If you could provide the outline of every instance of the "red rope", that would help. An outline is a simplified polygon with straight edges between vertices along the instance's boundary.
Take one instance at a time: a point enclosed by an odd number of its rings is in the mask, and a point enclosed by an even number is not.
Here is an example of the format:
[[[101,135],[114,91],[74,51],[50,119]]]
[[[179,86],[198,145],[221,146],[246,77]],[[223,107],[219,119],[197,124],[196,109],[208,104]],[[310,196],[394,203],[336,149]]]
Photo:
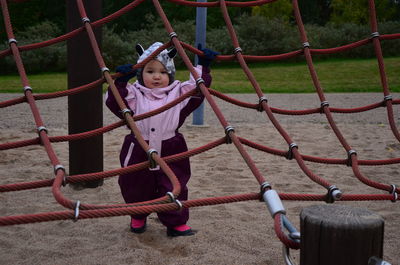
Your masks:
[[[341,52],[365,45],[372,41],[377,58],[384,98],[383,101],[356,108],[335,108],[325,105],[321,108],[316,108],[301,110],[287,110],[269,107],[266,101],[256,104],[246,103],[228,97],[217,91],[206,88],[202,82],[199,86],[224,129],[229,125],[211,95],[214,95],[224,100],[242,107],[264,110],[275,127],[289,145],[293,141],[274,117],[273,113],[289,115],[305,115],[323,112],[343,147],[349,152],[351,147],[344,138],[333,118],[332,113],[354,113],[382,107],[386,108],[391,131],[400,142],[399,132],[394,121],[393,104],[400,104],[400,100],[392,98],[388,87],[380,41],[400,38],[400,34],[379,35],[374,0],[369,0],[371,30],[374,34],[373,38],[360,40],[343,46],[325,49],[309,49],[307,37],[301,17],[297,1],[293,0],[293,8],[304,49],[282,54],[266,56],[243,55],[240,49],[233,55],[217,55],[218,61],[238,60],[246,75],[260,98],[264,95],[245,61],[270,61],[287,59],[304,54],[314,86],[322,104],[326,100],[312,61],[312,54],[327,54]],[[138,139],[145,151],[148,146],[136,128],[135,121],[160,113],[191,96],[194,92],[188,93],[159,109],[134,117],[127,115],[125,120],[94,130],[73,135],[52,137],[48,136],[35,101],[75,94],[107,82],[121,109],[126,108],[112,81],[120,74],[110,75],[109,71],[104,71],[104,77],[91,83],[70,90],[38,95],[33,95],[30,90],[25,90],[25,96],[0,102],[0,108],[7,107],[24,102],[28,103],[39,131],[39,137],[10,143],[0,144],[0,150],[15,148],[42,143],[53,166],[60,165],[52,147],[51,142],[70,141],[86,138],[101,134],[127,124]],[[154,200],[132,204],[97,205],[89,204],[81,204],[79,217],[74,211],[52,212],[27,215],[0,217],[0,225],[7,225],[78,218],[82,219],[178,210],[177,204],[169,203],[169,198],[165,196]],[[296,160],[300,168],[314,181],[327,188],[331,184],[307,169],[304,161],[333,164],[350,164],[355,176],[363,183],[375,188],[391,192],[394,194],[343,194],[342,201],[363,200],[398,200],[396,196],[400,189],[387,184],[378,183],[367,178],[360,172],[359,165],[380,165],[400,163],[400,158],[380,160],[358,160],[355,153],[347,159],[324,158],[302,155],[296,147],[291,150],[291,154]],[[30,86],[20,55],[21,51],[44,47],[73,37],[85,30],[89,37],[95,56],[100,68],[105,69],[105,64],[93,32],[93,28],[113,20],[141,4],[145,0],[136,0],[110,15],[92,23],[85,23],[82,27],[56,38],[42,42],[18,47],[15,42],[10,42],[10,48],[0,52],[0,57],[13,54],[23,87]],[[53,195],[60,204],[67,208],[75,209],[76,203],[64,196],[60,189],[64,182],[71,183],[105,178],[146,168],[148,161],[123,168],[108,171],[70,176],[66,177],[64,170],[56,170],[54,179],[30,182],[0,185],[0,192],[12,191],[52,186]],[[220,1],[202,3],[183,0],[168,0],[174,3],[191,6],[220,7],[226,23],[234,48],[239,48],[239,43],[228,13],[227,6],[240,7],[261,5],[273,2],[276,0],[261,0],[244,2]],[[276,155],[288,156],[288,152],[260,145],[240,137],[233,131],[229,131],[227,136],[231,139],[237,149],[260,184],[265,180],[246,151],[243,145]],[[219,146],[226,141],[226,136],[200,147],[183,153],[161,158],[157,155],[152,156],[170,178],[175,196],[180,193],[180,186],[174,174],[168,167],[168,163],[198,154]],[[250,193],[221,197],[205,198],[182,202],[183,207],[193,207],[249,200],[260,200],[260,193]],[[202,52],[180,41],[173,35],[171,42],[165,44],[143,62],[133,67],[140,68],[160,52],[172,44],[176,47],[186,66],[197,80],[198,76],[184,50],[185,49],[202,56]],[[282,193],[278,195],[284,200],[327,201],[327,195],[311,194],[292,194]],[[275,230],[278,237],[287,247],[298,248],[298,244],[290,239],[283,231],[280,213],[275,215]],[[8,39],[14,39],[6,0],[0,0]],[[158,0],[153,0],[154,6],[162,19],[167,32],[171,34],[173,30]],[[82,18],[87,16],[82,0],[77,0],[79,11]]]

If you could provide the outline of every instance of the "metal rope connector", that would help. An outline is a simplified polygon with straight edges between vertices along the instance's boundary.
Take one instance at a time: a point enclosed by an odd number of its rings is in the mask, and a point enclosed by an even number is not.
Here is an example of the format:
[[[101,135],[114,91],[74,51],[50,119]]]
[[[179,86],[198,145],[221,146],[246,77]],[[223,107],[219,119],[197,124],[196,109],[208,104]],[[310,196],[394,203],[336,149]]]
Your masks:
[[[347,166],[352,166],[351,155],[355,154],[356,156],[357,154],[357,152],[356,151],[351,149],[351,150],[348,151],[348,153]]]
[[[157,164],[155,160],[153,159],[152,154],[154,153],[158,154],[158,152],[154,149],[149,149],[147,152],[148,157],[150,165],[149,164],[149,168],[153,169],[157,167]]]
[[[124,118],[125,116],[125,114],[129,113],[132,117],[134,114],[132,110],[127,108],[124,109],[122,109],[121,112]]]
[[[178,200],[177,200],[172,192],[167,192],[166,195],[170,198],[171,202],[177,204],[179,208],[178,210],[181,210],[183,207],[182,203]]]
[[[25,94],[27,91],[31,91],[32,93],[32,88],[29,86],[24,86],[24,87],[23,89]]]
[[[334,185],[332,185],[328,187],[328,191],[326,201],[328,203],[332,203],[336,201],[341,199],[342,195],[342,192]]]
[[[102,74],[104,75],[105,72],[110,72],[109,68],[105,67],[102,67],[101,70]]]
[[[310,43],[308,42],[304,42],[303,44],[303,48],[309,48],[310,47]]]
[[[323,112],[325,106],[329,106],[329,102],[327,101],[323,101],[322,103],[321,101],[320,108],[320,113],[324,113]]]
[[[234,50],[235,55],[236,54],[240,52],[241,54],[242,52],[242,51],[241,47],[236,47]]]
[[[296,143],[292,143],[289,145],[289,149],[286,155],[286,157],[288,160],[292,160],[293,158],[293,148],[298,148],[298,145]]]
[[[17,44],[17,40],[14,38],[10,38],[8,41],[9,45],[11,45],[13,43]]]
[[[197,78],[196,81],[196,87],[199,88],[201,83],[203,83],[204,85],[205,81],[201,78]]]
[[[39,135],[41,131],[46,131],[44,132],[48,133],[48,131],[46,127],[44,126],[39,126],[38,128],[37,126],[37,131]]]
[[[380,36],[379,32],[374,32],[372,33],[371,34],[371,39],[374,38],[379,37]]]
[[[169,34],[171,41],[173,38],[178,36],[176,32],[172,32],[170,33]]]
[[[83,25],[84,24],[88,22],[89,23],[90,23],[90,19],[87,17],[83,17],[82,20]]]
[[[260,186],[260,192],[263,194],[267,189],[271,189],[272,188],[271,184],[267,182],[263,182]]]
[[[391,95],[387,95],[383,97],[385,98],[384,99],[383,106],[386,106],[387,105],[387,101],[392,100],[393,100],[393,96]]]
[[[393,195],[393,199],[390,201],[395,202],[398,200],[398,193],[396,191],[397,186],[394,184],[391,185],[391,190],[388,192]]]
[[[225,127],[226,141],[227,145],[228,144],[232,143],[232,141],[229,134],[231,133],[229,132],[234,132],[234,127],[229,125]]]
[[[55,165],[54,168],[54,174],[57,175],[57,171],[60,170],[64,171],[64,173],[66,172],[66,171],[63,165],[59,164],[57,165]],[[62,186],[66,186],[67,182],[67,179],[65,174],[64,174],[62,183]]]
[[[286,214],[286,211],[278,194],[275,190],[271,189],[264,192],[263,197],[264,201],[267,205],[269,211],[272,217],[274,218],[274,216],[278,213]]]
[[[74,222],[78,221],[79,216],[79,212],[80,202],[79,200],[75,203],[74,216]]]
[[[263,96],[259,98],[258,109],[256,109],[260,112],[264,111],[263,110],[262,102],[266,102],[267,104],[268,100],[266,97]]]

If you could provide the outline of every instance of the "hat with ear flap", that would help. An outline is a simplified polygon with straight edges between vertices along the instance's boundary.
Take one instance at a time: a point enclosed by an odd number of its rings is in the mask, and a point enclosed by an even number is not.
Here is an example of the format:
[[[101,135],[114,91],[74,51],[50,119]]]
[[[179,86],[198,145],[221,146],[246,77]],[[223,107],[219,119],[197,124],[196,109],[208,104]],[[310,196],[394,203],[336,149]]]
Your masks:
[[[168,73],[169,77],[169,84],[171,84],[174,80],[175,73],[176,71],[173,59],[176,55],[178,51],[174,48],[173,48],[169,50],[169,51],[165,49],[160,52],[154,59],[159,61],[164,66]],[[163,45],[161,42],[154,42],[148,49],[144,50],[144,48],[139,44],[136,45],[136,50],[139,55],[139,57],[137,63],[141,63],[143,61],[153,53],[160,47]],[[139,74],[138,72],[138,80],[143,86],[142,76],[142,72],[141,70]]]

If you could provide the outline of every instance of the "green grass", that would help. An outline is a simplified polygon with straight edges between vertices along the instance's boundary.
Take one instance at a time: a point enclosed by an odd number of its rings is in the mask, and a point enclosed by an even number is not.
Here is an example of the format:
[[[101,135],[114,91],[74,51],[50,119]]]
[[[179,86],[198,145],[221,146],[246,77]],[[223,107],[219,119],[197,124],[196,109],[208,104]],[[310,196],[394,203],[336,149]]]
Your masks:
[[[330,59],[313,63],[322,87],[326,93],[349,92],[378,92],[382,91],[380,81],[379,72],[376,59]],[[311,93],[315,92],[307,66],[304,62],[291,63],[279,62],[270,62],[268,63],[250,63],[249,66],[256,79],[264,93]],[[212,70],[213,82],[211,87],[224,93],[253,93],[254,91],[250,83],[242,70],[236,64],[232,64],[213,66]],[[30,75],[28,76],[30,84],[36,93],[41,93],[64,90],[67,88],[67,77],[65,73],[43,73],[45,74]],[[400,57],[393,58],[385,58],[385,66],[389,87],[392,92],[400,92]],[[18,76],[0,76],[0,92],[16,92],[21,93],[21,82]],[[188,72],[180,68],[175,77],[180,80],[187,80],[188,76]]]

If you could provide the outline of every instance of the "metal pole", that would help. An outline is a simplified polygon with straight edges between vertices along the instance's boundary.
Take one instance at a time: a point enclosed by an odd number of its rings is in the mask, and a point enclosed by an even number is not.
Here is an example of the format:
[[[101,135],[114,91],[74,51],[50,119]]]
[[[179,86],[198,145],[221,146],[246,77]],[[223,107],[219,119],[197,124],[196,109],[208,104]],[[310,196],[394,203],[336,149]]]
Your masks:
[[[84,31],[77,36],[67,41],[67,57],[68,89],[83,85],[101,78],[101,72],[97,63],[86,32]],[[79,133],[98,128],[103,126],[103,116],[102,87],[101,85],[88,91],[74,95],[68,97],[68,124],[69,134]],[[103,135],[86,139],[69,142],[69,174],[71,175],[103,171]],[[76,3],[76,1],[67,0],[67,30],[71,31],[83,25]],[[84,2],[87,14],[90,20],[93,21],[100,19],[102,15],[102,0],[86,0]],[[89,188],[94,188],[103,184],[103,180],[74,184],[72,187],[76,189]],[[101,44],[101,27],[94,30],[97,41]]]
[[[197,48],[198,44],[201,44],[204,49],[206,42],[206,36],[207,14],[207,8],[205,7],[197,7],[196,10],[196,28],[195,47]],[[193,113],[193,118],[192,125],[204,125],[204,101]],[[195,65],[199,64],[198,63],[198,57],[196,54],[195,59]],[[197,0],[197,2],[207,2],[207,0]]]

